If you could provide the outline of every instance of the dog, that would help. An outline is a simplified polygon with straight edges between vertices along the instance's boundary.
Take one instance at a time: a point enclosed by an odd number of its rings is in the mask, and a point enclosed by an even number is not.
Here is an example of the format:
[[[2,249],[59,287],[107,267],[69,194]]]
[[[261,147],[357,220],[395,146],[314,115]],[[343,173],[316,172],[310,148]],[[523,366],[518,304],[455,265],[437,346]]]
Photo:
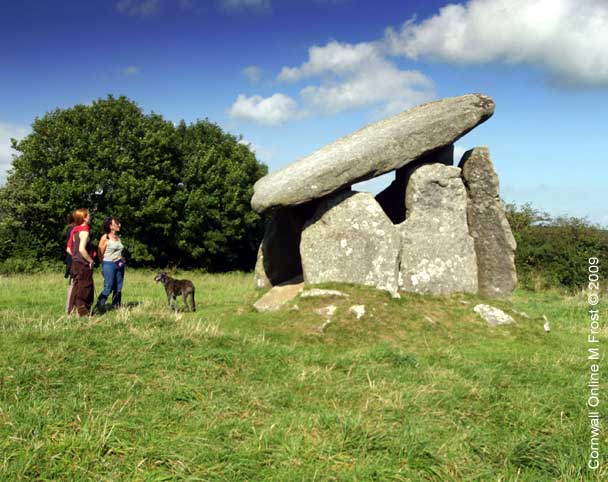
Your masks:
[[[169,307],[177,311],[177,296],[182,295],[185,304],[187,308],[194,312],[196,311],[195,302],[195,288],[191,280],[179,280],[169,277],[166,272],[160,272],[155,275],[154,280],[163,284],[167,295]],[[190,297],[191,307],[188,304],[188,297]],[[173,299],[173,308],[171,305],[171,299]]]

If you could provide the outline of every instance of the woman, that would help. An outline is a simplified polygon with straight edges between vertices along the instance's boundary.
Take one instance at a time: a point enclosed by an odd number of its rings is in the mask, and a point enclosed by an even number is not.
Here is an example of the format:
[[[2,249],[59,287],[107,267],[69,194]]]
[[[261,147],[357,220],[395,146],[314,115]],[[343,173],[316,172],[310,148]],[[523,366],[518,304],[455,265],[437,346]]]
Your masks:
[[[74,280],[71,274],[72,255],[71,238],[72,231],[75,227],[74,220],[74,212],[71,212],[68,217],[68,227],[66,231],[66,247],[65,251],[66,253],[64,262],[66,266],[64,277],[68,279],[68,286],[65,309],[68,314],[70,313],[70,302],[73,285]]]
[[[114,217],[109,217],[104,220],[103,228],[105,233],[101,238],[99,242],[99,249],[100,257],[103,261],[102,266],[104,281],[104,288],[98,299],[95,310],[104,311],[106,301],[113,291],[112,304],[113,309],[121,306],[121,294],[123,283],[125,262],[122,254],[124,247],[118,234],[122,224]]]
[[[93,267],[93,248],[90,240],[89,231],[89,225],[91,220],[91,216],[88,210],[80,208],[74,212],[74,222],[75,226],[72,230],[68,248],[72,253],[72,259],[71,272],[74,280],[69,307],[69,312],[72,313],[75,309],[80,316],[85,316],[90,314],[91,308],[94,300]]]

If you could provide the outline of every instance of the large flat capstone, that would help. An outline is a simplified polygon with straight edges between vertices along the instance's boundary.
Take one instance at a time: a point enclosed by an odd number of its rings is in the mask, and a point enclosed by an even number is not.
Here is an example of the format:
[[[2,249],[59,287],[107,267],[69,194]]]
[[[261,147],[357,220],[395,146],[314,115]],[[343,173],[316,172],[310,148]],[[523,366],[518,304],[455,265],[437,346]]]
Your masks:
[[[444,99],[414,107],[397,115],[368,126],[338,140],[294,162],[280,170],[264,177],[255,184],[251,204],[254,210],[262,212],[272,207],[296,205],[328,194],[360,181],[369,179],[404,166],[430,151],[450,144],[490,117],[494,111],[495,104],[490,97],[480,94],[470,94],[462,96]]]

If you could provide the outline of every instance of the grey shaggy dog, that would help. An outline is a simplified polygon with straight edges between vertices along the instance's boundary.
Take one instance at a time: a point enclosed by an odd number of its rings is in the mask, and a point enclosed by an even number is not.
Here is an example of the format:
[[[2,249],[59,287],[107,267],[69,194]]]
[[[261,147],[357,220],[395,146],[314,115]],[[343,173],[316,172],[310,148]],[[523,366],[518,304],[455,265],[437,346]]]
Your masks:
[[[169,307],[177,311],[177,296],[182,295],[184,303],[192,312],[196,311],[195,304],[195,288],[191,280],[179,280],[172,278],[165,272],[160,272],[155,275],[154,280],[163,284],[165,289],[168,301]],[[188,305],[188,297],[190,298],[191,306]],[[171,301],[173,298],[173,307]]]

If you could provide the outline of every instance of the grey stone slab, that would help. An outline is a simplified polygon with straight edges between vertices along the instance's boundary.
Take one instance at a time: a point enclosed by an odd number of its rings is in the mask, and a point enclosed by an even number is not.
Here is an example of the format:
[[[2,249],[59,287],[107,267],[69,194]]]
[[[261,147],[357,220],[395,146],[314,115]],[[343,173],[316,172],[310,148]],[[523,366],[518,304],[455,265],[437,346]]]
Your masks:
[[[517,277],[515,263],[516,242],[513,236],[499,196],[499,181],[492,163],[488,149],[484,147],[477,147],[465,153],[460,163],[462,170],[462,175],[468,194],[467,210],[469,230],[474,240],[477,258],[479,291],[483,296],[504,298],[511,295],[517,284]]]
[[[514,319],[503,311],[498,308],[485,304],[478,304],[472,309],[477,313],[487,322],[489,326],[493,326],[493,327],[501,325],[511,324],[516,323]]]
[[[279,309],[288,302],[296,297],[302,290],[304,286],[303,282],[300,283],[286,284],[275,286],[254,303],[254,308],[259,312],[266,312],[275,311]]]
[[[449,145],[486,120],[493,114],[495,105],[490,97],[480,94],[469,94],[459,97],[449,98],[427,103],[405,111],[397,115],[363,128],[324,147],[259,180],[255,185],[251,205],[256,211],[261,212],[273,207],[295,205],[332,193],[354,183],[375,177],[399,168],[440,147]]]
[[[402,244],[399,281],[402,289],[410,292],[440,294],[446,294],[456,292],[477,292],[477,266],[473,238],[469,235],[466,216],[467,195],[461,178],[459,168],[440,164],[430,164],[419,167],[411,176],[406,193],[407,219],[398,226],[403,238]]]
[[[395,294],[398,289],[398,260],[401,241],[400,234],[371,194],[348,191],[336,194],[327,198],[320,203],[316,213],[306,224],[302,233],[300,248],[304,277],[306,284],[314,284],[328,282],[342,282],[373,286]]]
[[[419,167],[426,164],[437,163],[448,165],[452,165],[454,148],[453,144],[441,147],[427,154],[426,154],[395,171],[395,180],[383,191],[376,195],[376,199],[392,222],[397,225],[406,219],[406,189],[412,173]]]

